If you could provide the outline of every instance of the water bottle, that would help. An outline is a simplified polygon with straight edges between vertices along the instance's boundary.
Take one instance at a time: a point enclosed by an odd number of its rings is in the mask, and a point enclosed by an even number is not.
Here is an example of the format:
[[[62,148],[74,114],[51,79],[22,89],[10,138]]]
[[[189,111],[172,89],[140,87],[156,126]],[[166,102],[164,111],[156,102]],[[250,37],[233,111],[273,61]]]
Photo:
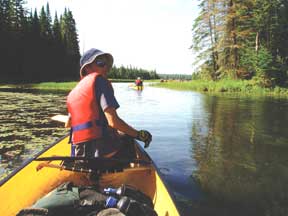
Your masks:
[[[116,189],[118,188],[114,189],[116,188],[104,188],[104,193],[107,195],[121,195],[118,193],[121,193],[121,188]]]
[[[123,213],[127,216],[157,216],[157,213],[151,208],[147,205],[146,204],[142,204],[136,201],[125,196],[124,195],[117,203],[117,208]]]
[[[145,194],[139,190],[136,189],[130,186],[125,185],[121,185],[121,187],[117,188],[105,188],[104,191],[105,194],[112,196],[116,195],[119,198],[123,196],[126,196],[135,200],[139,202],[147,205],[152,208],[153,208],[153,203],[151,199]]]
[[[111,196],[109,196],[106,200],[105,204],[105,208],[115,208],[117,205],[118,199],[115,198]]]
[[[151,208],[145,204],[142,204],[136,201],[125,196],[119,199],[117,199],[111,196],[110,196],[106,199],[105,208],[116,208],[120,210],[121,212],[127,216],[157,216],[157,213]]]

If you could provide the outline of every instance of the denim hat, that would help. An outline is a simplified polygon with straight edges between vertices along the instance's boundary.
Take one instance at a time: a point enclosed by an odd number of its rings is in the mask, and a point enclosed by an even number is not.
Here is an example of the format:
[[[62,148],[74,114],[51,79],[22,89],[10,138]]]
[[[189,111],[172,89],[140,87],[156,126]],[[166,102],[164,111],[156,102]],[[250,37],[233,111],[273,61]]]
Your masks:
[[[103,52],[103,51],[93,48],[91,49],[90,49],[84,53],[80,60],[80,77],[86,76],[85,75],[83,69],[86,65],[91,64],[98,56],[102,56],[102,55],[106,56],[107,62],[108,70],[110,70],[113,64],[113,56],[111,54]]]

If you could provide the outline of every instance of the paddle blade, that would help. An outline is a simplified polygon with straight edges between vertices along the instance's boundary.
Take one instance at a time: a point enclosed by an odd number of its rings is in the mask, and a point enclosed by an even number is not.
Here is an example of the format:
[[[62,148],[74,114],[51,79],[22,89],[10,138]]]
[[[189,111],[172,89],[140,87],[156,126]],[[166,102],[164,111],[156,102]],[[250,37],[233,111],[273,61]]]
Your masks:
[[[68,115],[63,115],[60,114],[56,115],[50,118],[52,119],[52,120],[60,122],[67,123],[69,119]]]

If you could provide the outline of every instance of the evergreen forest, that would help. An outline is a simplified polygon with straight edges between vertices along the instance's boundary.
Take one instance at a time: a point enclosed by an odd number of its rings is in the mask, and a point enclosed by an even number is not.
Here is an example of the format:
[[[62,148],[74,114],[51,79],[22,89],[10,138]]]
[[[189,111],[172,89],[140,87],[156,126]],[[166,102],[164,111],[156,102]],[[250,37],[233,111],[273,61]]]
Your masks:
[[[0,57],[1,61],[0,78],[0,83],[24,83],[55,81],[68,81],[79,80],[79,62],[80,58],[79,43],[76,24],[71,10],[66,8],[63,14],[57,14],[57,11],[53,16],[50,11],[49,3],[42,7],[40,11],[36,9],[27,10],[24,0],[0,0]],[[150,71],[136,68],[131,66],[127,67],[122,66],[118,67],[114,66],[109,74],[110,78],[133,79],[139,76],[144,79],[154,79],[159,78],[155,71]]]
[[[196,19],[193,26],[193,40],[191,48],[197,56],[197,60],[193,63],[198,66],[197,73],[192,75],[193,79],[214,80],[229,79],[244,80],[252,80],[256,84],[264,87],[283,86],[287,86],[288,74],[288,0],[199,0],[200,14]]]

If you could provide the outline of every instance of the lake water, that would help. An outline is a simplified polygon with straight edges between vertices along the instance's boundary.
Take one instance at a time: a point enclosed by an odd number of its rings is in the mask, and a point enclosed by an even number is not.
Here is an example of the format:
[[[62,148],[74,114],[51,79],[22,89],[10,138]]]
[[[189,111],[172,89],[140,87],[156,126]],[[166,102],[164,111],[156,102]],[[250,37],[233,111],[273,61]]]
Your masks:
[[[288,215],[288,110],[288,99],[252,98],[236,96],[210,96],[194,92],[177,91],[146,86],[142,92],[128,88],[128,83],[117,83],[113,84],[120,107],[118,111],[119,116],[137,129],[147,129],[153,134],[153,140],[147,151],[160,169],[176,198],[179,209],[183,215],[217,215],[228,216],[233,215],[273,216]],[[65,103],[65,93],[39,93],[0,92],[0,129],[0,179],[5,176],[27,159],[65,134],[67,130],[62,128],[63,124],[50,121],[50,117],[58,113],[66,114]]]

